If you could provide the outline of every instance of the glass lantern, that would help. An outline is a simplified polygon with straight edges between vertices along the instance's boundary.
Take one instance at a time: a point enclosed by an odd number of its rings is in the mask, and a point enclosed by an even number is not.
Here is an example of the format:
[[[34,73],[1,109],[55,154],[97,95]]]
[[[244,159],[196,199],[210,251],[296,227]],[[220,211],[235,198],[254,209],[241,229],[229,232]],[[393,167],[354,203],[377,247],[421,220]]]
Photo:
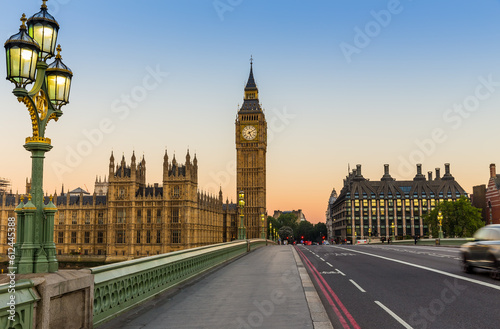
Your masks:
[[[61,50],[60,44],[57,48],[57,53],[55,61],[49,65],[46,71],[46,82],[48,97],[54,106],[58,108],[68,103],[69,103],[69,96],[71,84],[71,80],[73,75],[71,70],[62,62],[62,58],[60,54]]]
[[[12,36],[5,42],[7,71],[7,79],[15,84],[17,88],[23,88],[27,85],[35,81],[36,69],[40,48],[37,42],[28,35],[25,23],[26,21],[26,17],[24,13],[21,18],[22,24],[19,33]]]
[[[41,7],[41,11],[29,18],[27,22],[28,30],[29,35],[40,45],[40,52],[39,57],[44,61],[54,56],[57,40],[59,25],[53,16],[48,13],[46,4],[44,0]]]

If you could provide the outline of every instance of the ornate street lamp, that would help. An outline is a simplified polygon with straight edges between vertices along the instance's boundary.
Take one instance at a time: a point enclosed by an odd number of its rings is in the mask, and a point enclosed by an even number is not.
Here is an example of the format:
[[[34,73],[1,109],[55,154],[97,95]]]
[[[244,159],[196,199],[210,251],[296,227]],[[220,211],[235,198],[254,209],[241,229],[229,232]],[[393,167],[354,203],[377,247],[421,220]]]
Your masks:
[[[439,223],[439,239],[443,239],[442,222],[443,218],[441,210],[440,212],[439,210],[437,218]]]
[[[50,139],[45,137],[46,127],[50,120],[57,121],[62,114],[61,107],[69,102],[69,97],[72,74],[71,70],[63,64],[60,54],[60,46],[57,47],[58,53],[54,62],[49,65],[45,62],[55,54],[59,26],[56,20],[47,12],[46,0],[42,2],[41,11],[31,17],[27,20],[24,14],[21,19],[22,23],[19,33],[12,36],[5,42],[7,73],[6,78],[15,84],[14,94],[20,102],[24,103],[28,109],[31,119],[33,136],[26,138],[24,148],[31,152],[32,164],[32,183],[28,203],[24,204],[23,199],[16,209],[17,217],[17,236],[15,250],[15,260],[13,266],[19,274],[30,273],[57,272],[58,264],[55,254],[55,244],[53,240],[54,230],[54,214],[57,210],[51,199],[48,204],[44,204],[43,181],[43,160],[46,154],[52,147]],[[29,92],[25,89],[27,85],[35,82]]]
[[[261,214],[262,228],[261,237],[262,239],[266,239],[265,232],[264,222],[265,220],[265,215],[263,214]]]
[[[268,238],[269,238],[274,241],[274,237],[272,235],[273,230],[272,223],[273,222],[269,222],[268,234]]]
[[[368,230],[369,236],[369,245],[371,242],[371,235],[372,231],[370,226]]]
[[[395,225],[393,221],[391,225],[392,231],[392,240],[395,241]]]
[[[241,240],[245,240],[246,238],[246,229],[244,225],[244,208],[245,204],[244,197],[244,193],[245,192],[241,191],[238,194],[238,200],[239,198],[238,204],[240,208],[240,226],[238,230],[238,239]]]

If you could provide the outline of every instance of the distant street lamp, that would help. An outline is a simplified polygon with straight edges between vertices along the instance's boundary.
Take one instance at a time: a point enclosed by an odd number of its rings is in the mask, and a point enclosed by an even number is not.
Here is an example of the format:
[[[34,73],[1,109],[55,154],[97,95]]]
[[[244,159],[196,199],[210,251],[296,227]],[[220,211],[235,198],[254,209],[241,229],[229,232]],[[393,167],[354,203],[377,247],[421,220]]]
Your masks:
[[[265,232],[265,225],[264,227],[265,215],[263,214],[261,214],[262,227],[261,236],[262,239],[266,239]]]
[[[391,225],[392,231],[392,240],[395,241],[395,225],[393,221]]]
[[[439,239],[443,239],[442,222],[443,218],[441,210],[440,212],[439,210],[437,218],[439,223]]]
[[[243,191],[240,191],[238,195],[239,199],[238,204],[240,208],[240,223],[238,239],[241,240],[245,240],[246,238],[246,229],[244,225],[244,208],[245,204],[244,197],[245,196]]]
[[[368,230],[369,236],[369,243],[371,243],[371,235],[372,231],[370,226]]]
[[[13,266],[18,274],[33,273],[56,272],[58,268],[55,244],[53,240],[54,230],[54,215],[57,210],[51,199],[48,204],[44,204],[43,179],[43,164],[46,152],[50,151],[52,147],[50,139],[45,137],[45,130],[50,120],[57,121],[63,114],[61,107],[69,103],[69,97],[72,75],[71,70],[62,62],[60,45],[56,48],[59,25],[55,19],[47,11],[46,0],[44,0],[40,11],[27,20],[24,13],[21,18],[22,24],[18,33],[10,37],[5,43],[7,74],[6,78],[16,86],[12,93],[28,108],[31,119],[33,136],[26,138],[24,148],[30,152],[32,160],[31,190],[28,196],[28,201],[25,205],[23,199],[16,209],[17,217],[17,225],[15,251],[15,260]],[[31,91],[26,91],[26,86],[34,82]],[[50,65],[45,62],[55,56],[55,60]]]

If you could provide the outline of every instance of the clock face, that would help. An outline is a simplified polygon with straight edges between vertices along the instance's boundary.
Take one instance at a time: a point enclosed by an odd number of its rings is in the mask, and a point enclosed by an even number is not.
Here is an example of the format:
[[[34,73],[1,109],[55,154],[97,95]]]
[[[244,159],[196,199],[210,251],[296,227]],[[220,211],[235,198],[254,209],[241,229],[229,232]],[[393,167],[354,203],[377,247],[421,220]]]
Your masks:
[[[242,133],[243,138],[244,138],[247,140],[253,140],[257,135],[257,130],[254,126],[248,125],[243,128]]]

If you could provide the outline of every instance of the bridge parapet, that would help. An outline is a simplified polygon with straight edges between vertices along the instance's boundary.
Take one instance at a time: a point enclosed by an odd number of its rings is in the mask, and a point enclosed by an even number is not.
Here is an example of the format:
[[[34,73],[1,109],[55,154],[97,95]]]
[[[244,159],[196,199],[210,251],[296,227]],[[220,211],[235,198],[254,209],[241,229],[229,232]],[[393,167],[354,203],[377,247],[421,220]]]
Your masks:
[[[267,240],[257,239],[253,240],[236,241],[184,250],[107,265],[91,268],[91,272],[94,276],[94,290],[93,321],[94,325],[98,325],[126,311],[164,291],[199,274],[240,255],[267,244]]]
[[[15,319],[16,328],[23,329],[29,329],[33,327],[36,309],[36,302],[41,299],[33,288],[35,284],[30,280],[21,280],[16,282],[0,286],[0,312],[2,315],[0,318],[0,328],[10,328],[13,322],[12,319]]]
[[[13,327],[21,329],[78,328],[92,328],[130,309],[164,291],[190,279],[218,265],[262,246],[275,243],[256,238],[255,240],[242,240],[167,253],[128,261],[80,270],[62,270],[55,273],[38,273],[17,275],[15,279],[15,291],[9,286],[13,285],[7,275],[0,277],[0,287],[0,329]],[[13,322],[9,318],[10,308],[14,314]],[[8,305],[15,298],[15,306]]]

